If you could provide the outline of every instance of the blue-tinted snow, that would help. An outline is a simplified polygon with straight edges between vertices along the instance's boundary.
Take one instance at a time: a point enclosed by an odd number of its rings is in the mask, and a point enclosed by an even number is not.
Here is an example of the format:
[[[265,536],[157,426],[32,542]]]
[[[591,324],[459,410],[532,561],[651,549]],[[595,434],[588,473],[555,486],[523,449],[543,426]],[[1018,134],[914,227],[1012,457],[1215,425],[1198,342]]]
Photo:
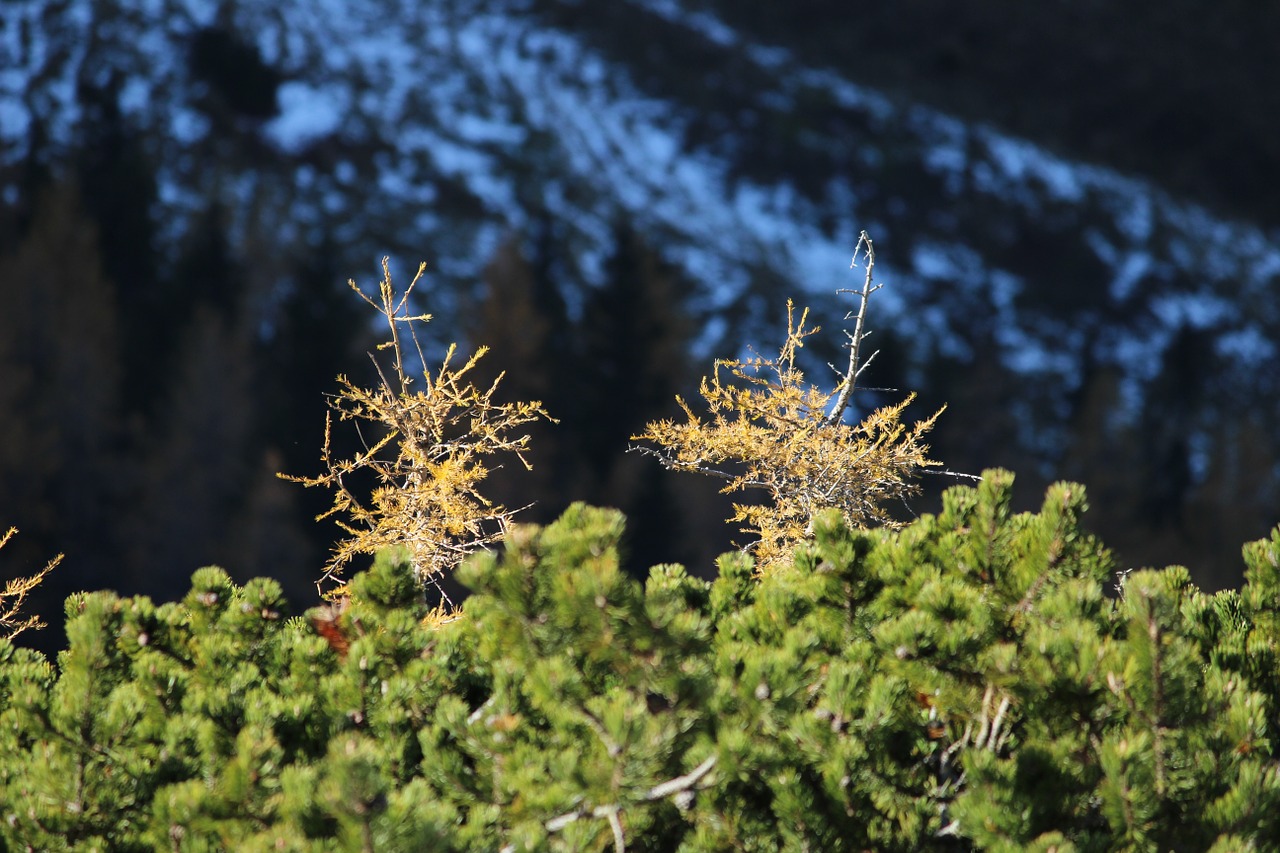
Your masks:
[[[268,137],[285,151],[298,152],[312,142],[334,133],[340,128],[343,115],[350,107],[339,100],[339,92],[331,88],[319,88],[301,81],[288,81],[281,86],[278,93],[280,115],[266,124],[264,130]]]
[[[1074,203],[1082,198],[1086,184],[1092,176],[1077,164],[1072,164],[1050,155],[1029,142],[1015,139],[997,133],[984,131],[978,134],[979,138],[985,145],[989,154],[1000,167],[1000,176],[1009,186],[1022,187],[1035,183],[1048,189],[1050,198]]]
[[[862,208],[855,182],[834,176],[817,202],[786,184],[727,179],[727,164],[709,152],[684,150],[682,136],[690,118],[673,105],[646,95],[624,72],[569,34],[551,29],[513,0],[425,3],[284,0],[236,7],[236,24],[288,78],[279,93],[280,115],[262,127],[263,137],[289,153],[326,138],[359,139],[372,135],[386,150],[373,161],[378,192],[408,206],[411,215],[385,217],[366,227],[401,231],[379,234],[375,258],[386,242],[426,253],[440,274],[472,279],[502,233],[527,226],[530,188],[541,188],[540,206],[567,225],[589,272],[600,270],[615,213],[624,211],[642,228],[658,235],[669,256],[710,287],[706,307],[728,302],[761,267],[818,296],[854,282],[848,261],[861,229],[880,235],[875,211]],[[707,13],[686,11],[676,0],[629,0],[672,23],[696,31],[720,46],[737,47],[778,85],[772,96],[783,109],[798,92],[815,90],[877,127],[917,140],[924,166],[952,192],[985,193],[1032,219],[1049,203],[1071,205],[1085,200],[1111,213],[1112,228],[1085,237],[1109,272],[1109,291],[1118,304],[1140,293],[1141,282],[1171,270],[1195,270],[1196,289],[1151,304],[1149,318],[1112,346],[1113,358],[1135,377],[1158,359],[1175,323],[1223,325],[1220,349],[1254,370],[1275,359],[1275,348],[1251,321],[1275,328],[1278,317],[1232,317],[1230,308],[1254,292],[1271,312],[1280,271],[1280,235],[1222,220],[1128,176],[1063,160],[1026,142],[919,105],[903,105],[824,68],[811,67],[781,48],[744,42],[732,28]],[[941,351],[954,350],[953,319],[941,306],[922,307],[911,300],[927,281],[952,280],[960,293],[988,292],[999,315],[1000,345],[1019,366],[1068,378],[1078,363],[1080,334],[1020,326],[1012,298],[1027,284],[990,266],[970,248],[924,244],[914,249],[910,269],[877,268],[887,287],[877,295],[877,316],[887,323],[908,315]],[[135,32],[119,35],[121,62],[147,73],[128,75],[122,104],[133,118],[164,130],[163,164],[173,169],[209,127],[190,103],[182,51],[191,30],[215,21],[214,0],[147,0]],[[53,61],[37,25],[45,3],[21,5],[13,23],[0,33],[0,157],[9,162],[23,155],[29,117],[22,97],[27,81]],[[34,94],[55,140],[70,140],[77,120],[73,84],[92,22],[87,4],[71,4],[58,22],[77,51]],[[352,240],[369,239],[360,229],[376,212],[358,207],[370,176],[341,161],[330,176],[300,173],[295,182],[315,207],[344,217]],[[459,180],[481,202],[487,219],[444,237],[431,208],[439,178]],[[179,191],[162,171],[163,233],[176,235],[184,214],[208,203],[198,187]],[[874,168],[883,156],[875,145],[852,140],[854,160]],[[30,49],[22,49],[15,33],[24,25],[33,33]],[[232,184],[222,189],[232,201],[252,188]],[[945,218],[949,198],[937,198],[938,215]]]
[[[1087,238],[1112,271],[1111,292],[1117,301],[1127,298],[1144,275],[1154,267],[1171,262],[1179,269],[1202,271],[1206,277],[1200,292],[1172,296],[1151,306],[1154,313],[1166,324],[1186,323],[1199,327],[1228,320],[1231,306],[1217,291],[1227,284],[1274,292],[1280,267],[1280,234],[1265,234],[1255,226],[1219,220],[1199,206],[1182,202],[1142,181],[1102,168],[1069,162],[1023,140],[1016,139],[985,126],[970,125],[932,109],[916,105],[903,108],[824,69],[807,68],[776,48],[767,51],[767,65],[786,80],[803,80],[805,85],[823,88],[846,107],[864,111],[873,119],[908,127],[926,143],[925,166],[943,175],[954,192],[968,181],[982,191],[1021,205],[1031,217],[1040,213],[1045,199],[1073,204],[1088,196],[1112,212],[1121,246],[1093,234]],[[1069,380],[1076,365],[1065,348],[1056,346],[1054,337],[1000,324],[1009,358],[1029,370],[1047,370]],[[928,245],[916,249],[913,273],[929,279],[951,274],[958,284],[991,285],[991,274],[980,262],[956,265]],[[671,0],[640,0],[641,4],[667,19],[713,37],[718,43],[733,43],[706,14],[687,15]],[[1161,334],[1135,335],[1126,343],[1120,364],[1152,364],[1169,338],[1167,325]],[[1266,365],[1274,358],[1275,346],[1263,346],[1259,335],[1234,334],[1228,349],[1245,364]],[[1175,234],[1164,251],[1149,244],[1157,223]],[[779,215],[786,241],[810,235],[794,234],[799,217]],[[1155,251],[1167,252],[1165,259],[1152,256]],[[926,327],[936,325],[925,313]],[[820,238],[812,244],[826,249]]]
[[[1250,324],[1238,330],[1219,336],[1215,342],[1215,351],[1217,355],[1230,360],[1246,362],[1257,360],[1274,363],[1278,356],[1276,344],[1265,337],[1255,325]]]

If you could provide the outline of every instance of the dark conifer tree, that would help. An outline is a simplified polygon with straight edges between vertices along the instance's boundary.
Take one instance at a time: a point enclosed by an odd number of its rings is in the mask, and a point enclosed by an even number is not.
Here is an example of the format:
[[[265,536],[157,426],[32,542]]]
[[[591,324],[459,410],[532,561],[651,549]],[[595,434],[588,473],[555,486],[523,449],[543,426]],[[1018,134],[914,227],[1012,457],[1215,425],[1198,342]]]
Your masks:
[[[688,560],[691,554],[684,539],[673,479],[644,459],[626,454],[630,436],[642,431],[646,422],[675,414],[675,396],[686,391],[689,329],[675,271],[664,263],[627,221],[619,221],[614,228],[614,248],[606,264],[604,285],[588,292],[582,316],[580,376],[586,407],[574,425],[575,443],[584,466],[580,493],[590,501],[622,508],[631,520],[631,568],[642,572],[655,563]]]
[[[286,549],[257,518],[246,522],[261,530],[252,536],[254,551],[293,574],[281,578],[291,596],[303,595],[316,579],[339,530],[330,523],[315,524],[314,519],[329,508],[332,500],[320,490],[300,489],[274,478],[274,474],[311,475],[319,469],[318,449],[323,442],[327,395],[335,392],[339,374],[363,378],[370,365],[363,352],[374,348],[361,329],[362,307],[339,268],[338,249],[327,233],[301,260],[270,316],[270,329],[256,343],[253,388],[255,400],[255,446],[263,456],[250,499],[263,504],[279,526],[278,537],[295,543]],[[349,432],[335,431],[334,450],[346,459],[359,449],[348,445],[355,439]]]
[[[1141,506],[1142,518],[1154,526],[1169,525],[1177,526],[1195,483],[1191,458],[1193,438],[1202,427],[1198,416],[1211,401],[1210,376],[1206,370],[1212,349],[1210,334],[1184,325],[1165,350],[1159,375],[1146,388],[1138,429],[1142,437],[1139,477],[1144,484],[1144,494]]]
[[[157,193],[156,178],[141,135],[120,111],[119,94],[124,81],[120,72],[112,72],[104,86],[83,82],[78,97],[84,114],[74,164],[86,210],[99,230],[104,273],[114,282],[119,296],[123,338],[128,344],[126,375],[130,385],[135,378],[145,382],[144,364],[156,362],[160,353],[148,350],[146,343],[164,320],[162,310],[165,306],[156,300],[159,281],[153,212]]]
[[[540,399],[558,423],[531,425],[530,473],[509,465],[486,482],[494,499],[512,507],[538,500],[521,518],[533,521],[551,520],[571,501],[582,499],[623,508],[631,518],[632,566],[643,569],[656,562],[704,558],[709,566],[713,555],[700,553],[680,536],[682,512],[678,497],[704,484],[685,484],[641,458],[627,456],[628,439],[651,419],[674,413],[675,396],[684,390],[688,331],[676,278],[628,223],[619,223],[602,285],[594,288],[575,283],[556,243],[554,226],[548,221],[539,225],[528,260],[515,239],[503,244],[485,271],[486,299],[475,311],[469,335],[474,344],[491,347],[482,372],[490,380],[504,367],[502,399]],[[581,314],[576,323],[569,315],[565,290],[581,298]]]
[[[68,557],[42,590],[48,596],[32,608],[45,615],[59,612],[57,601],[70,590],[106,584],[112,576],[122,485],[130,475],[121,458],[117,316],[114,287],[103,273],[95,226],[83,210],[73,181],[48,189],[37,204],[35,217],[21,244],[0,262],[0,421],[0,528],[19,527],[23,533],[6,548],[3,558],[28,566],[42,564],[59,551]]]
[[[1017,409],[1028,382],[1008,369],[1002,360],[999,346],[991,335],[978,335],[971,346],[972,356],[967,360],[938,355],[927,367],[919,401],[912,406],[923,412],[947,405],[938,429],[930,434],[931,457],[943,461],[949,470],[972,474],[994,464],[1013,468],[1038,488],[1046,484],[1037,455],[1027,447],[1026,435],[1033,430],[1023,421],[1028,412]],[[885,352],[870,368],[875,377],[868,384],[911,387],[904,382],[905,366],[894,357],[905,348],[892,345],[893,335],[878,342]],[[922,508],[931,510],[937,503],[937,494],[954,484],[948,477],[928,477],[922,485],[935,496],[915,503]]]
[[[1243,412],[1234,421],[1218,427],[1206,461],[1204,477],[1188,497],[1181,517],[1187,556],[1174,556],[1169,560],[1185,560],[1199,584],[1210,589],[1238,587],[1242,580],[1235,558],[1239,551],[1239,542],[1256,539],[1266,534],[1280,516],[1280,464],[1275,447],[1274,436],[1266,427],[1267,417],[1264,412]]]
[[[572,439],[564,427],[575,420],[575,382],[571,332],[563,298],[555,281],[551,242],[538,239],[533,264],[526,257],[517,238],[505,240],[484,270],[485,299],[472,313],[468,335],[474,347],[487,346],[490,353],[480,362],[478,375],[485,383],[494,381],[505,368],[499,395],[503,401],[540,400],[559,424],[540,422],[529,425],[531,471],[511,463],[493,473],[486,485],[495,501],[511,507],[521,507],[537,501],[520,516],[523,521],[545,521],[553,518],[574,497],[570,494],[573,478],[570,473],[574,464]]]
[[[546,377],[558,377],[558,381],[545,382],[545,393],[542,398],[554,416],[572,421],[585,403],[569,375],[577,364],[579,336],[571,318],[566,294],[572,292],[582,293],[582,285],[564,256],[561,230],[549,215],[544,215],[535,226],[528,257],[531,295],[531,308],[545,328],[541,335],[543,350],[537,357],[541,360],[541,369]]]
[[[657,415],[669,411],[687,382],[687,347],[689,329],[673,268],[665,266],[628,222],[619,222],[614,229],[614,248],[605,266],[605,282],[588,293],[582,320],[582,380],[594,391],[593,399],[605,404],[595,408],[589,424],[584,424],[584,454],[594,470],[602,470],[628,443],[628,437]]]
[[[257,122],[271,118],[278,113],[277,91],[283,79],[281,74],[264,61],[255,44],[240,33],[228,19],[200,29],[192,36],[188,56],[188,67],[192,78],[201,84],[202,92],[201,106],[223,133],[228,132],[239,121]],[[226,19],[228,9],[224,6],[221,17]]]
[[[307,513],[311,506],[304,502],[314,490],[303,490],[279,477],[279,472],[305,469],[291,469],[284,464],[284,457],[274,446],[261,451],[255,467],[248,475],[242,498],[235,503],[229,529],[234,531],[226,558],[241,576],[267,574],[280,583],[286,594],[295,604],[314,601],[315,586],[332,541],[331,528],[314,523],[315,513]]]
[[[288,472],[310,471],[316,465],[315,450],[322,444],[326,394],[334,392],[338,375],[360,376],[368,363],[363,351],[371,348],[361,331],[362,305],[348,286],[348,277],[341,272],[335,241],[327,233],[300,261],[290,281],[285,284],[277,306],[270,313],[270,328],[257,343],[260,368],[257,372],[255,391],[261,400],[259,432],[262,443],[278,448]]]
[[[0,165],[0,186],[11,187],[12,196],[0,198],[0,254],[11,254],[34,222],[37,202],[43,192],[54,184],[53,171],[47,157],[47,131],[41,117],[32,115],[27,134],[27,154],[20,160],[11,164]]]
[[[173,300],[182,311],[204,305],[211,308],[225,321],[231,321],[238,316],[242,306],[244,276],[227,231],[227,218],[220,202],[214,200],[196,217],[188,231],[172,276],[170,288],[174,295]]]
[[[129,588],[144,588],[156,594],[175,595],[194,568],[219,562],[238,575],[252,568],[235,564],[237,532],[231,524],[246,495],[253,466],[250,450],[253,423],[250,378],[250,347],[245,335],[207,305],[199,307],[189,319],[177,350],[175,368],[167,392],[148,425],[138,510],[129,537],[131,549]]]
[[[250,569],[232,563],[234,548],[231,523],[246,492],[254,462],[252,451],[256,404],[252,392],[252,334],[243,321],[242,271],[227,236],[219,203],[213,201],[196,221],[188,234],[165,295],[164,321],[153,331],[160,351],[168,353],[156,382],[146,389],[144,436],[140,444],[142,488],[130,533],[129,584],[136,588],[171,590],[194,567],[220,561],[237,573]]]
[[[157,259],[154,216],[157,194],[155,170],[146,151],[144,136],[122,113],[118,97],[126,79],[120,71],[112,70],[103,85],[82,80],[77,93],[84,117],[71,165],[78,177],[85,208],[100,236],[103,269],[118,293],[121,350],[119,354],[124,405],[129,411],[146,412],[170,361],[175,315],[182,311],[181,292],[172,281],[163,281]]]

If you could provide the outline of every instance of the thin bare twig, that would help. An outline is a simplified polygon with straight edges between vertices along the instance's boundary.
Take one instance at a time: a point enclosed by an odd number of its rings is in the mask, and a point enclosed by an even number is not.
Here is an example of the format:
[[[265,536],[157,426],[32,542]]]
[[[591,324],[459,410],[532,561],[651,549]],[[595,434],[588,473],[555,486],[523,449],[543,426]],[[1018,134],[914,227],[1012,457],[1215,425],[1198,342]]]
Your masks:
[[[975,481],[980,481],[983,479],[981,475],[978,475],[956,472],[946,468],[942,468],[937,470],[929,469],[924,469],[922,473],[930,475],[938,475],[969,479]]]
[[[835,424],[841,420],[850,402],[859,375],[868,366],[878,353],[873,353],[864,365],[859,363],[861,342],[871,333],[864,331],[866,311],[870,295],[884,285],[873,285],[873,274],[875,261],[873,244],[866,231],[862,231],[851,264],[851,268],[858,266],[858,257],[861,252],[865,258],[865,267],[866,273],[861,291],[842,289],[839,293],[856,293],[860,299],[853,332],[849,337],[849,362],[836,403],[826,419],[826,424]]]

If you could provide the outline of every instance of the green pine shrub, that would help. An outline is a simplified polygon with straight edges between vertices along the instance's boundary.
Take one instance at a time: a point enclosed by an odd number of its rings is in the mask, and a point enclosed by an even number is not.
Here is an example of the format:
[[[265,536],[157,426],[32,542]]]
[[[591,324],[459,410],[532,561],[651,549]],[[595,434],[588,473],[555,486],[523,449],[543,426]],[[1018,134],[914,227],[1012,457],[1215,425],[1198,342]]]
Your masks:
[[[642,586],[620,569],[621,515],[577,504],[547,528],[513,526],[501,552],[476,555],[458,573],[474,593],[452,618],[428,618],[408,552],[386,552],[347,585],[347,598],[290,619],[273,580],[235,586],[219,568],[200,569],[183,601],[166,604],[96,592],[67,600],[69,647],[56,664],[0,639],[0,845],[13,850],[890,850],[1274,850],[1280,847],[1280,765],[1274,737],[1280,709],[1280,532],[1246,547],[1247,581],[1243,591],[1204,595],[1181,567],[1116,576],[1108,551],[1079,528],[1084,490],[1068,483],[1051,487],[1038,514],[1010,512],[1011,474],[991,470],[977,487],[951,488],[940,511],[897,530],[852,531],[834,510],[819,517],[793,559],[760,576],[743,553],[721,558],[719,579],[707,584],[676,566],[656,566]]]

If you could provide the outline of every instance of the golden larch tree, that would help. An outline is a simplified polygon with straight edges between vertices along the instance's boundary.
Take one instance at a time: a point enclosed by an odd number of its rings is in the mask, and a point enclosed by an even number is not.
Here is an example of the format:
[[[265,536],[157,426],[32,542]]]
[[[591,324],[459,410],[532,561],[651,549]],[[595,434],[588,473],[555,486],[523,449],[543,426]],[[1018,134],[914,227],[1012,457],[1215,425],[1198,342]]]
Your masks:
[[[874,252],[872,241],[863,231],[852,264],[866,269],[862,288],[837,291],[856,295],[859,307],[845,318],[856,322],[848,334],[849,361],[837,386],[827,391],[807,382],[796,364],[797,353],[819,328],[809,326],[807,308],[798,314],[789,300],[787,336],[776,358],[717,359],[712,375],[702,379],[700,389],[707,411],[700,416],[684,399],[679,399],[686,421],[662,420],[653,422],[632,439],[649,443],[634,449],[654,455],[665,467],[724,479],[724,493],[762,491],[769,499],[763,504],[736,504],[730,521],[744,524],[742,530],[758,537],[748,545],[762,571],[788,557],[795,544],[807,535],[814,516],[823,509],[837,508],[852,527],[897,526],[885,505],[918,492],[917,474],[940,463],[931,460],[922,440],[942,410],[908,427],[901,418],[915,395],[870,413],[857,424],[844,420],[861,374],[874,358],[860,359],[869,296],[883,285],[873,284]]]
[[[494,456],[510,455],[524,463],[529,439],[519,428],[548,416],[539,401],[496,404],[494,397],[503,374],[483,387],[472,383],[472,372],[487,350],[483,346],[458,367],[454,360],[456,346],[450,345],[438,369],[430,370],[415,327],[431,315],[410,313],[410,298],[426,269],[423,263],[405,291],[397,295],[386,258],[376,297],[366,294],[353,280],[349,285],[384,318],[391,337],[378,348],[391,353],[390,371],[371,353],[380,383],[368,390],[340,375],[338,391],[330,397],[322,456],[325,471],[314,477],[281,476],[305,485],[329,488],[335,497],[332,507],[319,518],[334,517],[347,536],[336,544],[324,578],[338,580],[344,567],[359,555],[370,555],[389,547],[406,547],[420,582],[437,586],[442,576],[470,554],[502,539],[516,510],[488,500],[479,489]],[[331,452],[334,421],[354,423],[359,431],[364,449],[346,459]],[[357,483],[364,474],[373,474],[375,485],[367,496]]]

